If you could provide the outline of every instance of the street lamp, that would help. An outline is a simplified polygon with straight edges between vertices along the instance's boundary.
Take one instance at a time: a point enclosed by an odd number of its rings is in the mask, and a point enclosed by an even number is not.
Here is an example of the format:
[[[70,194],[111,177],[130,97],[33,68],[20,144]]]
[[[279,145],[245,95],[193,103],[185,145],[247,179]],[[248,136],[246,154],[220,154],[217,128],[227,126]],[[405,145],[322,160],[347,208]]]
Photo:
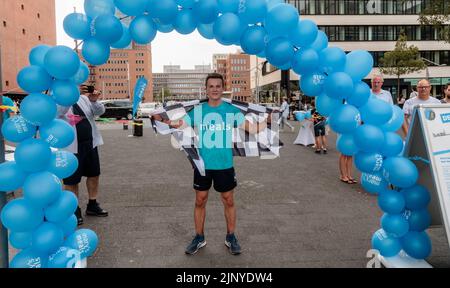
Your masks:
[[[446,66],[445,64],[440,64],[432,61],[426,58],[422,57],[421,58],[422,60],[426,62],[439,67]],[[427,64],[426,67],[426,79],[429,80],[430,76],[429,70],[429,66]]]

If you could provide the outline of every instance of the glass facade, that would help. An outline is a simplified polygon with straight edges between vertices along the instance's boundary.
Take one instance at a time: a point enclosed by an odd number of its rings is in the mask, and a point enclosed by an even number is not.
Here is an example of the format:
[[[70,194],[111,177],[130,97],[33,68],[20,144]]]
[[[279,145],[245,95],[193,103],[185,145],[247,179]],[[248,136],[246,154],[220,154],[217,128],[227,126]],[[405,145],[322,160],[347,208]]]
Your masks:
[[[418,15],[430,2],[430,0],[407,0],[403,1],[395,0],[286,0],[286,2],[298,7],[299,11],[301,15],[370,15],[374,14],[389,15]]]

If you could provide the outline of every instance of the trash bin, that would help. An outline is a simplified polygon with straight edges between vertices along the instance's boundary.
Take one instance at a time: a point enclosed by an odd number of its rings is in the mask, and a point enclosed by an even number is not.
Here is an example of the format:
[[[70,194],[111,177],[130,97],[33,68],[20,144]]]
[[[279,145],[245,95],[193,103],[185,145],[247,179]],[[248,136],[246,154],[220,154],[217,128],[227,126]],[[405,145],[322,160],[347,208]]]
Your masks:
[[[144,136],[143,135],[143,120],[141,119],[137,119],[133,120],[133,136],[140,137]]]

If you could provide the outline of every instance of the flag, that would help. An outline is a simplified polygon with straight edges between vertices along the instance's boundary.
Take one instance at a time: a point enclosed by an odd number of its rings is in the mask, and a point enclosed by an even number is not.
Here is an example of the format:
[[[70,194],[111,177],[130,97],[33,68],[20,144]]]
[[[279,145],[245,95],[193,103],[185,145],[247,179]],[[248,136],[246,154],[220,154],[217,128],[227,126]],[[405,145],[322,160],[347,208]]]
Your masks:
[[[134,92],[133,103],[133,118],[135,117],[139,106],[145,94],[145,91],[148,85],[148,83],[147,79],[143,78],[139,78],[136,84]]]

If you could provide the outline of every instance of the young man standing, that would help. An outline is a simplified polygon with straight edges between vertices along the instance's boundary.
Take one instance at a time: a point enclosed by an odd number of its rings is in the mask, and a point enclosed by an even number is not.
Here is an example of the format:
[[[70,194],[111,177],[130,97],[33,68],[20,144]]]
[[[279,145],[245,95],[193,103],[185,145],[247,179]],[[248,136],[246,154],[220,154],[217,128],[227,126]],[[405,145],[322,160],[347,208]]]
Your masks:
[[[179,121],[175,124],[168,121],[163,121],[175,128],[182,128],[188,125],[198,129],[199,141],[198,147],[205,166],[205,176],[201,175],[199,171],[195,168],[193,186],[196,196],[195,200],[194,219],[196,236],[186,248],[185,253],[192,255],[206,245],[204,230],[207,203],[209,191],[212,185],[215,190],[221,194],[221,198],[224,208],[227,232],[225,239],[225,243],[231,254],[236,255],[241,254],[241,248],[235,235],[236,223],[236,209],[234,199],[234,190],[237,185],[234,169],[232,135],[233,128],[241,127],[250,133],[255,134],[265,129],[271,118],[259,124],[246,121],[244,116],[239,109],[228,103],[222,101],[224,89],[224,80],[222,75],[214,73],[208,75],[206,79],[206,89],[208,101],[197,106],[187,114],[183,121]],[[161,122],[162,118],[155,114],[154,119]]]
[[[444,91],[443,89],[444,95],[442,96],[444,96],[442,100],[441,101],[442,104],[450,104],[450,83],[447,83],[444,87]]]
[[[283,101],[281,107],[280,106],[281,118],[281,123],[280,121],[281,126],[281,130],[284,130],[284,126],[287,125],[289,128],[290,126],[291,131],[294,131],[294,127],[290,124],[289,125],[288,118],[290,113],[290,109],[289,105],[287,101],[287,97],[283,97]]]

